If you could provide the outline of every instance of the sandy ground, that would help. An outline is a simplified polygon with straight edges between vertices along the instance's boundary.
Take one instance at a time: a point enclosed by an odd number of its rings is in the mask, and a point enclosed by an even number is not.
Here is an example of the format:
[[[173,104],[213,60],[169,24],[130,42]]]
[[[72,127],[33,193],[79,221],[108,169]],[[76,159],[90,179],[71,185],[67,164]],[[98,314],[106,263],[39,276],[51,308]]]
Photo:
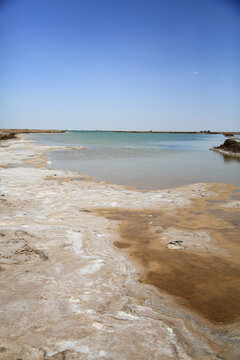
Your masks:
[[[240,351],[240,328],[239,324],[240,306],[240,249],[239,245],[240,203],[240,190],[228,184],[199,184],[163,191],[139,191],[88,179],[82,181],[82,174],[66,171],[50,170],[43,166],[48,162],[44,153],[52,148],[38,145],[21,136],[17,139],[0,142],[0,315],[0,359],[22,360],[59,359],[110,359],[114,360],[131,359],[215,359],[238,360]]]

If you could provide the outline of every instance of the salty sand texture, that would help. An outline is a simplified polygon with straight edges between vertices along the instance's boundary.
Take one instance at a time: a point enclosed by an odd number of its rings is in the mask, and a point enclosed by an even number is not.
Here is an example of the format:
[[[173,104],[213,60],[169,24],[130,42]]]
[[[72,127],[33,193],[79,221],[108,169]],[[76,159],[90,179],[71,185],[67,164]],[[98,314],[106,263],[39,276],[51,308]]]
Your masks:
[[[0,212],[0,359],[39,359],[110,359],[114,360],[131,359],[218,359],[239,360],[240,338],[239,316],[240,292],[239,208],[237,198],[240,191],[228,184],[199,184],[163,191],[139,191],[88,179],[84,180],[81,174],[68,171],[50,170],[43,167],[47,160],[45,153],[53,148],[38,145],[22,137],[2,142],[0,148]]]

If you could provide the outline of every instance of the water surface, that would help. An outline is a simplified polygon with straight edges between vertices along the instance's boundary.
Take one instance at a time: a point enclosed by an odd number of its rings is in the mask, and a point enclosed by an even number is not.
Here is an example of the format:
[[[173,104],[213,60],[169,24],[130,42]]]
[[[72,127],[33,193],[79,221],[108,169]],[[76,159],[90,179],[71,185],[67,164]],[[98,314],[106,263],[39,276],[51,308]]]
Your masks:
[[[49,152],[48,157],[52,162],[50,167],[59,169],[79,171],[85,175],[93,176],[97,180],[103,180],[111,183],[127,185],[135,188],[148,189],[161,189],[201,182],[222,182],[240,185],[240,158],[231,158],[208,149],[221,144],[226,139],[221,135],[197,134],[171,134],[149,133],[120,133],[96,131],[70,131],[65,133],[51,134],[32,134],[31,138],[42,144],[70,146],[83,146],[83,149],[76,149],[58,150]]]

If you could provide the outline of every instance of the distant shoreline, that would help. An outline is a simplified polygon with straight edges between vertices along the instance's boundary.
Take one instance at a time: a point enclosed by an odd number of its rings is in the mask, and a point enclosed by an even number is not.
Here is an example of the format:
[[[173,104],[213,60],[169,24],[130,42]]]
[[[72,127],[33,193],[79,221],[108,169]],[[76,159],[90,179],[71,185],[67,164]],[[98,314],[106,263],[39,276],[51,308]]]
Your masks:
[[[227,136],[229,136],[240,135],[240,132],[234,132],[224,131],[220,132],[214,131],[163,131],[139,130],[82,130],[77,130],[69,129],[65,131],[68,132],[105,132],[124,133],[156,133],[175,134],[221,134]]]
[[[63,133],[67,131],[65,130],[48,129],[0,129],[1,132],[5,132],[18,133]]]
[[[0,129],[0,140],[5,140],[12,139],[16,137],[16,135],[20,134],[37,133],[63,133],[67,131],[65,130],[53,130],[35,129]]]
[[[141,130],[143,131],[137,130],[75,130],[67,129],[63,130],[47,129],[0,129],[0,140],[5,140],[14,138],[19,134],[45,133],[55,133],[78,132],[100,132],[123,133],[138,133],[161,134],[208,134],[210,135],[215,134],[219,134],[223,135],[227,137],[231,137],[235,135],[240,135],[240,132],[227,132],[225,131],[221,132],[213,131],[163,131]]]
[[[50,129],[0,129],[0,132],[9,132],[17,134],[20,133],[55,133],[76,132],[84,131],[89,132],[107,132],[128,133],[158,133],[189,134],[221,134],[230,136],[233,135],[240,135],[240,130],[239,132],[229,131],[205,131],[207,130],[201,131],[168,131],[146,130],[101,130],[95,129],[97,130],[77,129],[66,129],[62,130]]]

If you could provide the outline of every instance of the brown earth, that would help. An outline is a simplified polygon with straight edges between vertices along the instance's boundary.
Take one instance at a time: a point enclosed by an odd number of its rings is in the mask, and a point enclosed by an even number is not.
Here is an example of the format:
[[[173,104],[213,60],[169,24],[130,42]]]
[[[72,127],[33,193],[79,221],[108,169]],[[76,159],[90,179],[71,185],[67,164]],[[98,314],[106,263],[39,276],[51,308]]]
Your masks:
[[[215,149],[223,150],[235,153],[240,153],[240,142],[232,139],[228,139],[226,140],[225,140],[224,144],[221,145],[217,147],[212,148]]]
[[[211,202],[204,199],[193,201],[193,206],[170,213],[163,211],[156,212],[126,211],[117,210],[102,211],[102,215],[109,219],[119,221],[119,227],[120,241],[115,241],[114,245],[126,252],[142,266],[143,270],[141,281],[155,286],[162,291],[174,296],[178,303],[196,312],[213,323],[223,324],[232,323],[239,320],[240,312],[240,251],[239,247],[240,213],[239,209],[223,210],[215,210],[219,205],[219,200]],[[169,249],[164,241],[164,233],[168,228],[173,228],[179,231],[184,231],[186,240],[190,237],[194,240],[194,236],[200,231],[208,232],[223,250],[222,254],[210,249],[189,246],[183,238],[180,242],[185,248],[176,250]],[[169,237],[168,242],[177,238],[177,234],[173,238]]]
[[[15,133],[9,131],[1,130],[0,131],[0,140],[6,140],[15,138]]]

